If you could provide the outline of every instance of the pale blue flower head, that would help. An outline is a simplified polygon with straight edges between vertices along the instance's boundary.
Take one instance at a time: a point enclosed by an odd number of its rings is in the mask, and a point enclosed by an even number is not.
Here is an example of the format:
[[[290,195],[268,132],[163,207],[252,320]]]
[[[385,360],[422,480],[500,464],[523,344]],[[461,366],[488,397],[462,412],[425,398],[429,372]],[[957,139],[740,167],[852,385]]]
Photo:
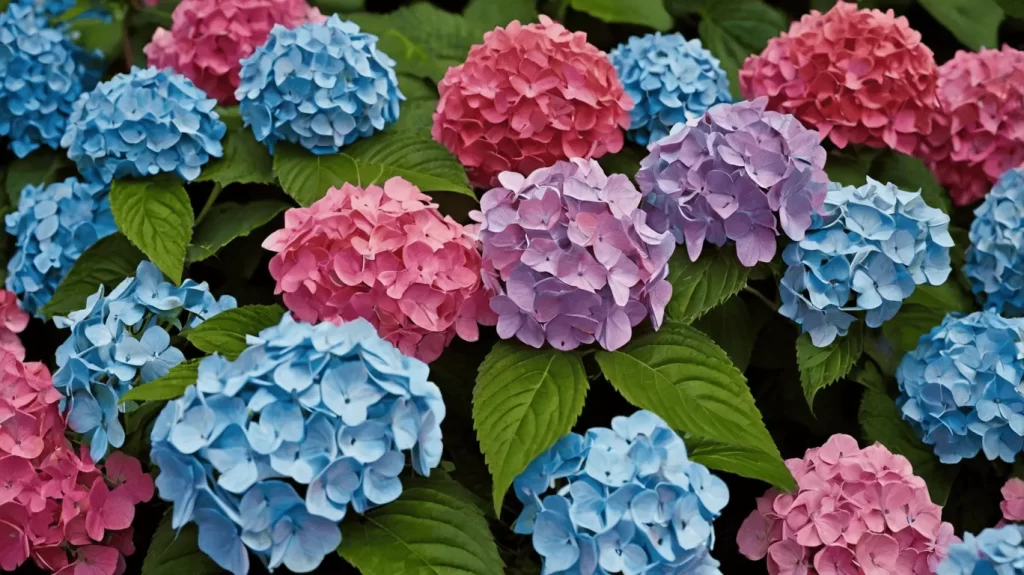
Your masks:
[[[947,558],[937,566],[936,575],[1024,575],[1024,525],[1010,524],[1001,527],[984,529],[979,535],[965,533],[963,542],[954,542],[949,546]]]
[[[713,523],[730,498],[726,484],[705,467],[688,459],[684,441],[652,412],[639,411],[628,417],[620,416],[612,419],[612,428],[592,428],[584,435],[569,433],[532,462],[513,482],[514,491],[525,507],[513,527],[517,533],[532,535],[533,544],[543,561],[542,574],[671,573],[693,575],[719,575],[718,562],[709,555],[714,543]]]
[[[57,287],[83,251],[102,238],[117,231],[109,203],[109,187],[94,183],[84,183],[74,178],[69,178],[62,182],[38,186],[28,185],[21,192],[18,209],[5,217],[6,231],[16,237],[16,251],[8,263],[7,288],[18,296],[24,310],[40,317],[40,310],[51,298]]]
[[[716,58],[697,39],[687,40],[679,33],[668,34],[654,33],[640,37],[634,36],[610,52],[609,56],[627,93],[634,102],[627,138],[643,146],[665,137],[674,125],[699,118],[708,108],[716,104],[732,102],[727,75]]]
[[[140,263],[134,277],[127,278],[107,295],[101,285],[98,292],[88,298],[85,308],[54,319],[56,326],[71,329],[71,335],[56,351],[57,370],[53,376],[54,386],[65,395],[60,408],[67,414],[69,427],[86,438],[94,461],[101,461],[110,446],[120,448],[124,441],[124,431],[119,420],[119,411],[134,408],[132,404],[118,405],[121,398],[136,385],[147,383],[166,375],[171,368],[186,360],[182,352],[171,343],[171,334],[186,326],[194,326],[221,311],[236,307],[235,299],[229,296],[214,298],[206,284],[187,280],[179,287],[167,282],[157,267],[148,261]]]
[[[399,102],[405,99],[399,90],[393,59],[376,48],[377,36],[360,31],[358,25],[333,15],[325,23],[307,23],[292,30],[276,24],[266,43],[242,62],[241,83],[235,93],[245,125],[252,127],[255,136],[273,152],[275,143],[281,140],[299,144],[316,154],[333,154],[346,145],[381,130],[399,119]]]
[[[1008,315],[1017,316],[1024,315],[1024,168],[1013,168],[1004,173],[982,203],[975,211],[975,218],[971,225],[969,233],[970,244],[966,251],[966,262],[963,269],[971,284],[973,292],[985,308]]]
[[[822,211],[812,215],[811,225],[804,239],[789,245],[783,253],[783,258],[788,267],[781,281],[780,292],[782,301],[781,314],[794,320],[818,347],[828,346],[837,337],[845,336],[856,317],[850,312],[865,312],[865,321],[869,327],[878,327],[897,313],[905,299],[921,284],[939,285],[945,282],[951,272],[949,250],[954,243],[948,231],[949,216],[940,210],[927,205],[919,192],[902,191],[892,184],[882,184],[869,178],[865,185],[858,187],[830,184]]]
[[[974,457],[982,450],[989,460],[1001,459],[1012,463],[1024,446],[1024,396],[1016,389],[1024,374],[1024,320],[1003,318],[992,310],[965,315],[956,313],[948,314],[943,322],[921,338],[916,349],[903,358],[896,373],[901,395],[897,400],[903,419],[907,420],[925,443],[931,445],[942,462],[951,464]]]
[[[36,14],[49,18],[61,16],[76,5],[76,0],[12,0],[11,5],[23,6],[32,8]]]
[[[180,399],[169,402],[156,421],[151,435],[153,460],[162,468],[156,483],[162,498],[175,504],[171,523],[177,528],[192,520],[199,524],[199,546],[222,567],[238,575],[247,573],[250,552],[271,569],[283,565],[294,572],[310,572],[341,542],[338,525],[350,508],[359,513],[395,500],[402,493],[400,474],[408,463],[423,476],[440,463],[442,447],[440,425],[446,413],[439,389],[428,380],[428,367],[421,361],[401,355],[393,345],[381,339],[371,324],[361,319],[338,326],[327,322],[315,326],[294,321],[287,313],[278,324],[249,339],[249,346],[234,362],[215,355],[201,361],[197,381]],[[279,533],[295,538],[289,547]],[[301,484],[304,497],[297,496],[295,486]]]
[[[61,146],[68,149],[68,157],[76,163],[80,172],[92,180],[110,182],[114,179],[151,176],[163,173],[174,173],[188,181],[194,180],[211,157],[223,156],[222,141],[227,128],[215,110],[216,103],[186,77],[168,70],[133,67],[130,73],[119,74],[79,98],[70,117],[67,130],[60,142]]]

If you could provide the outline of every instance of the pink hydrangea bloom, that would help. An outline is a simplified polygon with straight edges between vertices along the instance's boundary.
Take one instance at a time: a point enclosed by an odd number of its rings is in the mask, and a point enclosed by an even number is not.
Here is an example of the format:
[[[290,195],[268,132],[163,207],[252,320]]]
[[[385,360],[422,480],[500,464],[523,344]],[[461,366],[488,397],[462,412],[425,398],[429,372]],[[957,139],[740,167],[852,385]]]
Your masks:
[[[967,205],[983,198],[1002,174],[1011,168],[1024,166],[1024,52],[1005,46],[1000,50],[982,48],[979,52],[960,51],[938,69],[938,97],[942,112],[936,115],[936,130],[922,144],[919,154],[929,163],[940,183],[948,188],[955,204]]]
[[[454,153],[467,170],[472,183],[480,188],[498,187],[497,175],[504,171],[528,173],[564,159],[598,157],[621,150],[633,105],[606,54],[587,42],[585,33],[571,31],[542,14],[538,24],[521,25],[518,21],[484,34],[484,44],[473,46],[464,64],[450,68],[438,86],[440,97],[434,116],[432,136]]]
[[[325,17],[303,0],[182,0],[174,10],[171,30],[158,28],[144,50],[150,66],[161,68],[168,67],[192,80],[195,85],[222,104],[227,105],[236,104],[235,92],[240,82],[241,60],[251,55],[255,49],[265,43],[273,26],[278,24],[291,28],[313,21],[324,21]]]
[[[855,438],[837,433],[821,447],[808,450],[803,459],[789,459],[786,463],[799,485],[795,493],[783,493],[773,488],[757,500],[757,508],[745,519],[736,537],[741,553],[751,560],[766,558],[769,575],[835,575],[932,574],[945,555],[948,544],[956,539],[951,525],[941,520],[942,508],[931,501],[924,480],[913,474],[912,467],[905,457],[893,454],[878,442],[861,450]]]
[[[299,321],[340,323],[361,317],[371,322],[382,336],[405,354],[429,362],[437,358],[456,334],[469,342],[478,339],[478,323],[492,326],[495,320],[489,309],[480,274],[477,226],[463,226],[438,212],[436,205],[412,183],[395,176],[380,186],[372,185],[364,189],[349,184],[328,191],[325,197],[306,208],[291,209],[285,215],[285,227],[269,236],[262,246],[277,253],[270,262],[270,272],[277,282],[276,293],[282,293],[285,304]]]
[[[30,315],[21,309],[16,295],[8,290],[0,290],[0,348],[13,354],[19,359],[23,360],[25,356],[25,349],[17,334],[21,333],[27,326],[30,319]]]
[[[1000,489],[1004,500],[999,504],[1005,521],[1018,522],[1024,521],[1024,481],[1018,478],[1012,478]]]
[[[771,40],[761,54],[748,57],[739,73],[741,91],[746,99],[769,96],[769,108],[794,115],[803,123],[819,131],[822,138],[829,137],[840,149],[850,143],[893,148],[907,154],[915,152],[921,138],[931,133],[934,113],[938,106],[936,95],[937,70],[933,53],[921,41],[921,34],[910,28],[906,17],[895,17],[893,11],[858,9],[856,4],[840,1],[824,15],[815,10],[790,26],[789,32]]]

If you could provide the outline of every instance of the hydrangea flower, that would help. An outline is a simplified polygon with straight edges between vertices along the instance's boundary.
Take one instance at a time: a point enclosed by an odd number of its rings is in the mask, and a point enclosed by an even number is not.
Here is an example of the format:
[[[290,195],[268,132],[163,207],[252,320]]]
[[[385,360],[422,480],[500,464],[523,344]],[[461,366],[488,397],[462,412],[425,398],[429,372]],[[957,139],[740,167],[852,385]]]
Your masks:
[[[15,5],[27,7],[31,7],[35,13],[44,17],[49,18],[57,17],[62,15],[76,5],[76,0],[12,0],[11,5]]]
[[[896,373],[901,394],[897,401],[903,416],[927,445],[931,445],[941,462],[953,464],[974,457],[982,450],[989,460],[1001,459],[1011,464],[1024,447],[1024,396],[1016,389],[1024,374],[1024,320],[1003,318],[992,310],[967,314],[949,313],[943,322],[921,338],[916,349],[903,358]]]
[[[361,319],[341,325],[299,323],[286,313],[279,325],[263,330],[234,362],[215,355],[201,360],[197,382],[164,408],[153,427],[151,460],[161,468],[156,482],[161,498],[173,503],[172,526],[177,529],[193,520],[199,527],[199,547],[226,570],[242,575],[249,571],[249,550],[271,570],[283,565],[292,572],[310,572],[341,543],[340,523],[350,507],[357,513],[394,501],[402,492],[401,474],[410,458],[413,470],[425,476],[440,463],[442,449],[441,424],[446,412],[439,389],[429,381],[427,365],[405,355],[377,335],[372,325]]]
[[[20,360],[25,360],[25,349],[18,336],[28,325],[30,318],[29,314],[21,309],[17,296],[9,290],[0,290],[0,350],[10,353]]]
[[[916,285],[928,284],[936,286],[945,282],[951,272],[949,249],[954,244],[948,230],[950,217],[940,210],[927,205],[919,192],[910,192],[867,178],[867,183],[859,187],[830,184],[821,214],[813,214],[809,232],[803,240],[790,244],[782,255],[788,267],[781,281],[780,292],[782,301],[781,314],[796,321],[818,347],[828,346],[837,336],[845,336],[855,318],[849,311],[866,311],[865,321],[869,327],[879,327],[897,313],[903,301],[912,294]]]
[[[982,199],[995,181],[1008,169],[1024,165],[1024,87],[1024,52],[1005,45],[999,50],[982,48],[977,52],[960,51],[938,69],[938,96],[941,112],[935,115],[936,126],[919,153],[929,163],[939,182],[948,189],[955,204],[966,205]]]
[[[52,297],[57,287],[83,252],[100,239],[117,231],[109,201],[109,187],[98,183],[82,182],[75,178],[69,178],[61,182],[38,186],[28,185],[22,190],[17,210],[5,216],[6,231],[16,237],[16,251],[7,266],[6,286],[20,298],[24,310],[41,318],[40,310]]]
[[[613,50],[609,56],[626,91],[635,105],[630,115],[631,123],[625,137],[642,145],[666,137],[674,125],[697,119],[714,104],[732,102],[727,75],[716,58],[696,39],[687,41],[680,33],[668,34],[655,33],[639,37],[634,36]]]
[[[1001,489],[1001,494],[1003,498],[1000,505],[1004,520],[1007,521],[1019,522],[1024,521],[1024,481],[1015,477],[1008,480]]]
[[[720,575],[719,563],[709,555],[714,543],[713,523],[729,500],[728,486],[705,467],[688,459],[684,441],[658,416],[645,410],[613,418],[611,428],[591,427],[584,435],[569,433],[533,461],[513,482],[515,493],[525,507],[514,525],[515,533],[532,534],[532,542],[543,561],[543,573],[564,573],[568,575],[627,573],[671,573],[681,575]]]
[[[158,28],[144,49],[149,65],[160,69],[170,68],[188,78],[200,89],[223,105],[236,104],[235,92],[240,83],[241,62],[267,41],[272,28],[276,25],[292,28],[310,21],[324,21],[324,17],[304,0],[182,0],[173,10],[171,29]]]
[[[741,92],[747,98],[768,96],[770,109],[792,114],[842,149],[849,143],[881,148],[892,148],[906,154],[914,153],[924,138],[931,134],[938,103],[936,92],[938,72],[932,51],[921,42],[921,34],[910,27],[907,18],[874,9],[858,9],[855,3],[840,1],[824,15],[814,10],[791,24],[788,32],[770,40],[762,54],[748,56],[739,73]]]
[[[739,260],[746,267],[771,260],[776,252],[777,212],[784,232],[792,239],[800,241],[811,222],[811,215],[823,205],[827,181],[824,170],[825,151],[819,144],[817,132],[805,129],[793,116],[765,110],[766,99],[715,105],[696,121],[676,125],[668,136],[651,143],[636,178],[646,200],[650,226],[659,231],[670,230],[680,244],[685,242],[690,259],[696,262],[706,242],[720,247],[730,240],[735,242]]]
[[[282,293],[285,304],[300,321],[342,323],[362,317],[372,323],[381,336],[406,354],[427,362],[435,360],[456,334],[468,341],[478,340],[477,322],[494,325],[480,275],[477,226],[463,226],[439,212],[428,196],[402,177],[393,177],[380,186],[357,187],[349,184],[330,189],[324,197],[308,207],[286,211],[284,228],[271,234],[262,246],[277,253],[270,262],[270,272],[277,282],[276,293]]]
[[[83,77],[89,75],[82,50],[74,45],[63,32],[46,26],[45,21],[35,16],[33,7],[13,4],[0,14],[0,75],[4,80],[0,85],[0,136],[10,138],[9,147],[20,158],[43,146],[58,149],[75,102],[83,92]]]
[[[605,53],[586,41],[586,33],[571,31],[542,14],[539,23],[522,25],[517,21],[484,34],[483,43],[472,47],[465,62],[449,69],[438,86],[440,97],[434,117],[432,137],[450,150],[466,168],[471,182],[475,187],[488,188],[499,186],[497,175],[505,171],[529,173],[563,159],[592,158],[619,151],[623,144],[623,131],[630,126],[629,113],[633,106]]]
[[[149,382],[166,375],[171,368],[185,361],[183,353],[171,344],[171,332],[187,327],[195,327],[219,312],[236,306],[235,299],[227,295],[217,299],[210,292],[207,284],[187,280],[180,286],[167,282],[157,267],[147,260],[138,265],[135,277],[127,278],[107,295],[102,287],[87,299],[85,308],[54,319],[56,326],[71,329],[71,336],[56,350],[56,362],[59,368],[54,377],[54,384],[65,397],[61,405],[70,428],[88,439],[92,459],[99,462],[111,446],[122,447],[126,433],[119,420],[119,401],[133,386]]]
[[[963,542],[956,542],[949,546],[948,558],[937,567],[936,575],[1018,575],[1024,573],[1024,525],[1006,525],[998,528],[986,528],[976,536],[970,533],[965,533]]]
[[[266,144],[272,153],[276,142],[282,140],[299,144],[317,155],[337,153],[341,147],[381,130],[398,120],[400,101],[406,99],[399,90],[394,60],[376,48],[377,36],[360,31],[359,26],[334,15],[324,23],[309,23],[292,30],[279,26],[274,27],[267,42],[242,62],[241,84],[235,93],[245,125],[252,126],[256,139]]]
[[[672,287],[666,280],[668,260],[676,246],[670,234],[653,231],[646,223],[647,215],[638,208],[643,198],[624,174],[605,175],[596,160],[575,159],[536,170],[527,176],[509,171],[498,176],[502,186],[489,191],[481,198],[481,210],[470,215],[482,224],[483,257],[482,270],[485,284],[494,294],[489,307],[498,314],[498,336],[507,339],[514,337],[538,349],[546,340],[559,350],[568,350],[597,341],[607,350],[615,350],[629,341],[633,328],[649,315],[656,330],[660,326]]]
[[[1007,170],[975,212],[975,218],[971,224],[969,234],[970,244],[966,251],[966,260],[963,270],[970,281],[972,289],[984,308],[1014,316],[1024,315],[1024,253],[1021,249],[1024,244],[1024,168]]]
[[[117,75],[85,94],[76,102],[60,145],[68,150],[68,156],[88,180],[110,183],[114,179],[150,176],[171,171],[188,181],[194,180],[211,157],[223,156],[221,141],[227,129],[214,109],[217,101],[209,98],[182,75],[163,70],[133,67],[130,73]]]
[[[942,508],[931,501],[924,480],[913,474],[912,466],[905,457],[893,454],[878,442],[861,450],[855,438],[836,433],[822,447],[809,449],[802,459],[790,459],[785,462],[797,482],[797,492],[784,494],[773,487],[757,500],[757,507],[741,525],[737,538],[740,552],[751,561],[766,558],[769,575],[804,573],[836,575],[874,574],[931,575],[945,556],[945,549],[955,538],[952,525],[941,520]]]

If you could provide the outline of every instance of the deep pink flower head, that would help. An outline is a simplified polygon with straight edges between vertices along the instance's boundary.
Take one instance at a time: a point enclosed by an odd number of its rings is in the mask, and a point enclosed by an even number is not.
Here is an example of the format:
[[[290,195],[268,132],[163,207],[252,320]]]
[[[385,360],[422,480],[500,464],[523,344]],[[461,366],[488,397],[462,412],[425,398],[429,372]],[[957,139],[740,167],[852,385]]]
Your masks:
[[[795,493],[783,493],[773,488],[757,500],[757,509],[748,516],[738,532],[737,539],[741,553],[751,560],[766,558],[769,575],[931,575],[945,555],[949,543],[956,540],[951,524],[941,521],[942,508],[931,501],[924,481],[914,473],[906,457],[893,454],[879,443],[861,450],[855,438],[837,433],[821,447],[808,450],[803,459],[789,459],[786,463],[799,485]]]
[[[440,99],[434,115],[433,138],[450,149],[467,169],[471,182],[478,188],[498,187],[497,175],[504,171],[527,173],[568,158],[594,158],[621,150],[633,105],[606,54],[587,42],[585,33],[571,31],[542,14],[540,23],[523,25],[516,21],[485,34],[483,44],[473,46],[464,64],[450,68],[439,84]]]
[[[1002,174],[1011,168],[1024,166],[1024,52],[1005,46],[1000,50],[982,48],[979,52],[960,51],[938,70],[938,95],[941,111],[936,117],[936,130],[922,145],[920,155],[929,163],[940,183],[948,188],[955,204],[964,206],[983,198]]]
[[[526,177],[512,171],[499,174],[500,187],[490,190],[481,198],[481,210],[470,215],[482,223],[484,280],[496,294],[489,305],[498,315],[497,333],[504,339],[515,337],[534,347],[541,347],[546,339],[557,349],[566,350],[597,341],[606,349],[615,350],[629,341],[634,327],[650,315],[655,328],[659,327],[671,293],[671,285],[666,281],[667,263],[676,245],[670,233],[658,233],[646,224],[646,213],[639,209],[642,196],[624,174],[605,175],[596,160],[575,159],[536,170]]]
[[[237,104],[234,94],[240,83],[241,60],[251,55],[255,49],[265,43],[272,28],[278,24],[290,28],[312,21],[324,21],[325,17],[303,0],[182,0],[174,10],[171,31],[159,27],[144,49],[150,66],[160,68],[168,67],[192,80],[195,85],[222,104],[227,105]]]
[[[999,504],[1005,521],[1018,522],[1024,521],[1024,481],[1018,478],[1010,478],[1000,490],[1004,500]]]
[[[19,359],[24,360],[25,350],[17,334],[21,333],[27,326],[31,316],[21,309],[16,295],[7,289],[0,290],[0,350],[5,350],[15,355]]]
[[[481,258],[478,248],[477,226],[463,226],[438,212],[436,205],[412,183],[395,176],[380,186],[372,185],[364,189],[349,184],[329,190],[324,197],[307,208],[295,208],[286,212],[284,228],[271,234],[262,246],[277,253],[270,262],[270,273],[277,281],[276,293],[283,293],[284,302],[299,321],[340,323],[361,317],[371,322],[382,337],[398,347],[402,353],[429,362],[437,358],[456,334],[469,342],[478,339],[478,323],[492,326],[495,320],[487,305],[488,295],[484,292],[480,274]]]
[[[910,28],[906,17],[895,17],[893,11],[858,9],[856,4],[840,1],[824,15],[815,10],[790,26],[789,32],[772,39],[761,54],[748,57],[739,73],[741,91],[747,99],[768,95],[770,109],[793,114],[802,122],[818,130],[822,138],[829,137],[840,149],[851,143],[893,148],[907,154],[915,152],[921,138],[931,133],[934,112],[937,108],[936,92],[937,70],[933,53],[921,41],[921,34]]]

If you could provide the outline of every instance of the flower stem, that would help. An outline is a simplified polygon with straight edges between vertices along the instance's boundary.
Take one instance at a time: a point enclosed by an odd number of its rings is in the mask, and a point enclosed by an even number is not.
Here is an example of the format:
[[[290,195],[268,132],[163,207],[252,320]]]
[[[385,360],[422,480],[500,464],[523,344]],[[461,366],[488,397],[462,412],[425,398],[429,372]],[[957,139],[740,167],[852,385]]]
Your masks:
[[[204,206],[196,219],[195,224],[197,226],[202,222],[209,212],[222,191],[222,185],[216,182]]]
[[[771,309],[774,310],[778,308],[779,304],[771,300],[764,295],[760,292],[755,289],[748,286],[744,286],[743,291],[752,295],[761,301],[767,306]]]

